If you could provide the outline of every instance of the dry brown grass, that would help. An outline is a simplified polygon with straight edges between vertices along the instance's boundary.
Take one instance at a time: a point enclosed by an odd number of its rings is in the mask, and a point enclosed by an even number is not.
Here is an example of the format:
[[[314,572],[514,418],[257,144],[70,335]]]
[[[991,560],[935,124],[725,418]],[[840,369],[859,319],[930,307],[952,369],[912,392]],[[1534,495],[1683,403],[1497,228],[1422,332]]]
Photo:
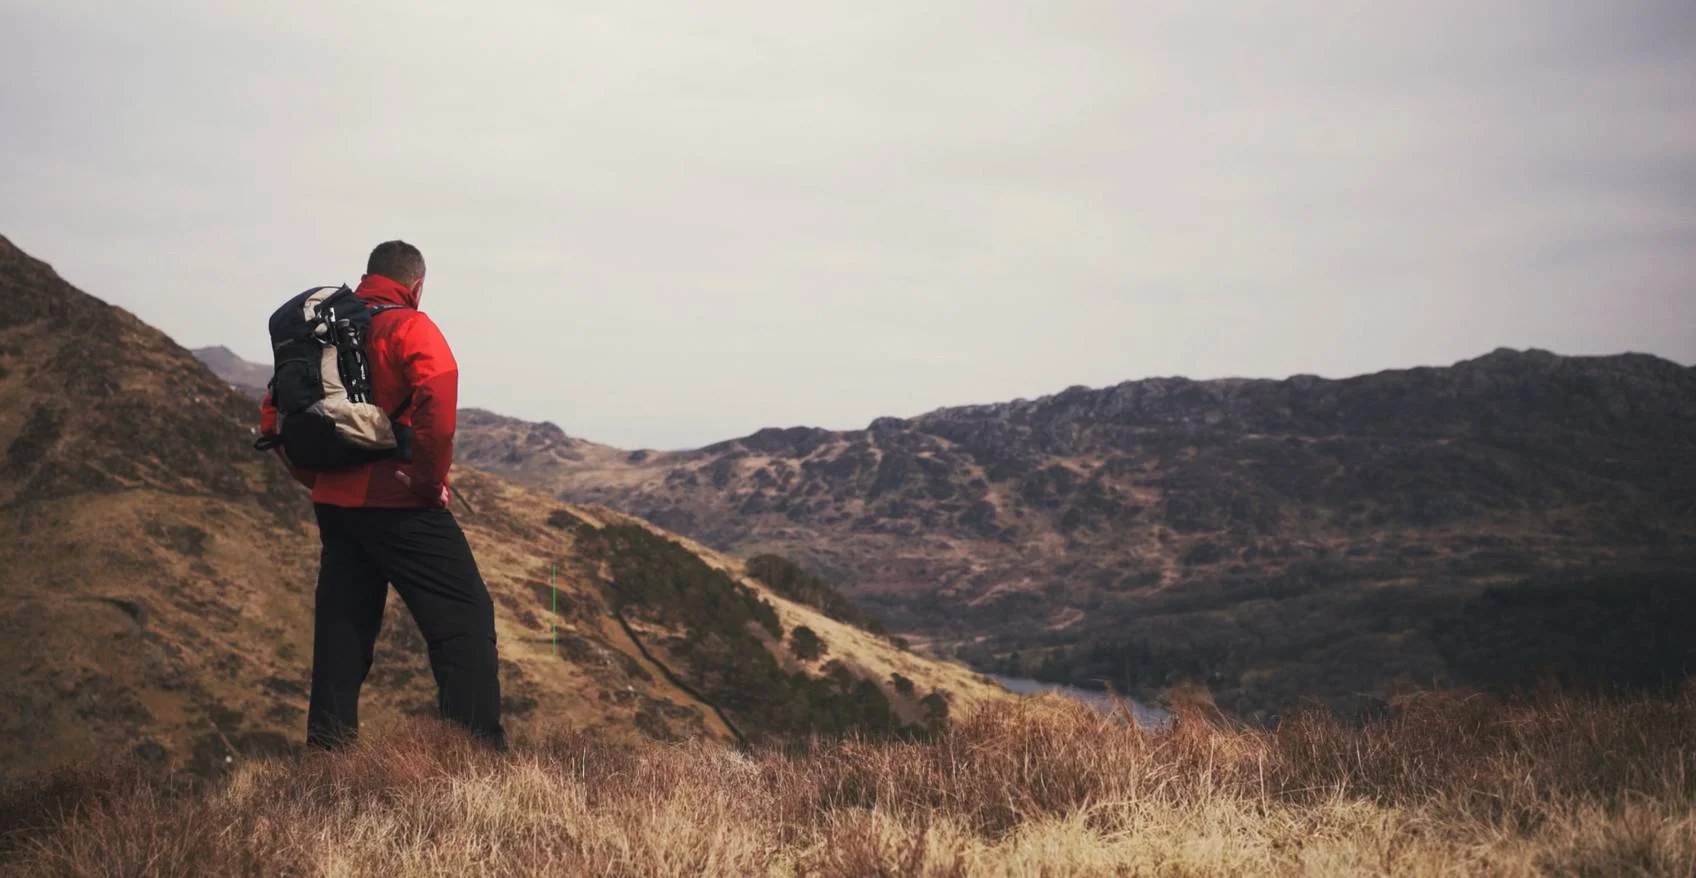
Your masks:
[[[1517,704],[1440,694],[1409,699],[1382,723],[1355,730],[1318,717],[1297,718],[1272,731],[1226,728],[1197,710],[1183,711],[1170,733],[1142,732],[1053,697],[987,704],[932,743],[826,743],[803,755],[743,755],[705,742],[634,752],[573,735],[530,744],[502,758],[434,726],[411,726],[346,754],[254,763],[213,789],[171,793],[143,782],[62,780],[56,789],[17,790],[0,815],[11,821],[8,872],[21,875],[677,875],[1332,875],[1692,875],[1696,865],[1696,689],[1671,698],[1604,699],[1550,694]]]

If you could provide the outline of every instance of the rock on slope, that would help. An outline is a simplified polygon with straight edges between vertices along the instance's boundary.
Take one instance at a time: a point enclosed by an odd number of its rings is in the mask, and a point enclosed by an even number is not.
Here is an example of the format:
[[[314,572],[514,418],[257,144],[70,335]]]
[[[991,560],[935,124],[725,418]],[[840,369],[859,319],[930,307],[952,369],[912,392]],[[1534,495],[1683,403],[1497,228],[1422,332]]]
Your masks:
[[[0,671],[0,778],[75,762],[131,755],[213,771],[230,759],[284,748],[302,735],[316,548],[307,497],[274,462],[250,451],[253,405],[166,337],[129,314],[70,287],[47,266],[0,238],[0,489]],[[715,620],[623,601],[613,569],[644,576],[643,561],[598,544],[603,528],[647,528],[610,511],[571,507],[477,471],[456,470],[456,479],[477,511],[462,517],[496,602],[508,727],[518,736],[585,728],[628,741],[702,735],[731,740],[733,723],[751,739],[788,732],[711,702],[717,691],[688,663],[663,668],[667,642],[686,641]],[[822,615],[769,593],[727,558],[687,553],[672,573],[699,578],[701,569],[723,568],[741,600],[773,607],[785,630],[806,623],[838,640],[837,680],[791,654],[784,639],[732,629],[733,656],[752,667],[780,666],[786,691],[765,693],[779,701],[811,682],[815,700],[793,709],[792,726],[832,729],[863,717],[851,711],[827,717],[817,711],[880,695],[898,719],[922,720],[920,704],[895,692],[886,677],[895,669],[962,706],[998,691],[962,668],[910,657],[883,641],[836,629]],[[420,636],[393,599],[365,702],[364,719],[379,724],[405,714],[433,714],[434,697]],[[557,607],[547,583],[555,566],[559,571]],[[609,611],[626,602],[627,630]],[[630,633],[657,640],[652,649],[639,648]]]

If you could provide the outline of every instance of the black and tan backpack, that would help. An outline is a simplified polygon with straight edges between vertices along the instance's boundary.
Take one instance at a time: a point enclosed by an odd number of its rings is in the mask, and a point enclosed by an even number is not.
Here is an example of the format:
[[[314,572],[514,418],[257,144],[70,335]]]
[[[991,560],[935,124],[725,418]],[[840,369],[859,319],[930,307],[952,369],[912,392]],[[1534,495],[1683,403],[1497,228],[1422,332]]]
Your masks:
[[[293,297],[273,314],[268,322],[274,357],[274,373],[269,385],[271,400],[278,413],[277,432],[263,435],[254,443],[257,450],[279,449],[295,469],[317,472],[338,470],[386,459],[411,460],[412,430],[394,422],[411,403],[410,395],[394,412],[386,412],[372,402],[369,361],[366,348],[374,315],[405,306],[368,304],[345,285],[316,287]]]

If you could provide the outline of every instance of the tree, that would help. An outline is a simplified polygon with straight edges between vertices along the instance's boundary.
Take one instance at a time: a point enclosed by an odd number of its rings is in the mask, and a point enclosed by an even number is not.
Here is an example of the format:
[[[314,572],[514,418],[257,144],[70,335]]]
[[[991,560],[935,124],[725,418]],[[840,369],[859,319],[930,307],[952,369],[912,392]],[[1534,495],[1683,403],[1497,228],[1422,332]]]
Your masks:
[[[921,700],[921,706],[927,711],[927,724],[934,728],[939,728],[947,724],[949,713],[949,707],[947,701],[940,691],[934,691]]]
[[[813,630],[805,626],[797,626],[791,633],[791,647],[794,654],[800,659],[810,661],[818,659],[826,650],[825,644],[821,641]]]

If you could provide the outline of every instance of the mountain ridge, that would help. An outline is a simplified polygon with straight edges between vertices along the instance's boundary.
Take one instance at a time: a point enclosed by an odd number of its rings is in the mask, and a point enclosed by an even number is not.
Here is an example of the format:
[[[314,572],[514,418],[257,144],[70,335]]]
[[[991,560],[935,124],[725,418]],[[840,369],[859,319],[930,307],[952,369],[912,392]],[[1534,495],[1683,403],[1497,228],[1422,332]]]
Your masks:
[[[538,471],[524,459],[487,464],[564,497],[606,503],[723,549],[788,554],[831,579],[895,628],[944,643],[981,667],[1145,694],[1181,679],[1208,680],[1223,705],[1265,714],[1310,695],[1348,709],[1363,691],[1378,702],[1403,685],[1485,684],[1479,643],[1454,641],[1456,625],[1491,589],[1572,571],[1649,569],[1645,576],[1686,575],[1696,510],[1695,371],[1647,354],[1586,358],[1501,350],[1451,366],[1393,370],[1347,379],[1150,379],[1008,403],[944,408],[913,418],[877,418],[863,430],[771,429],[686,452],[644,453],[635,461],[607,451]]]

